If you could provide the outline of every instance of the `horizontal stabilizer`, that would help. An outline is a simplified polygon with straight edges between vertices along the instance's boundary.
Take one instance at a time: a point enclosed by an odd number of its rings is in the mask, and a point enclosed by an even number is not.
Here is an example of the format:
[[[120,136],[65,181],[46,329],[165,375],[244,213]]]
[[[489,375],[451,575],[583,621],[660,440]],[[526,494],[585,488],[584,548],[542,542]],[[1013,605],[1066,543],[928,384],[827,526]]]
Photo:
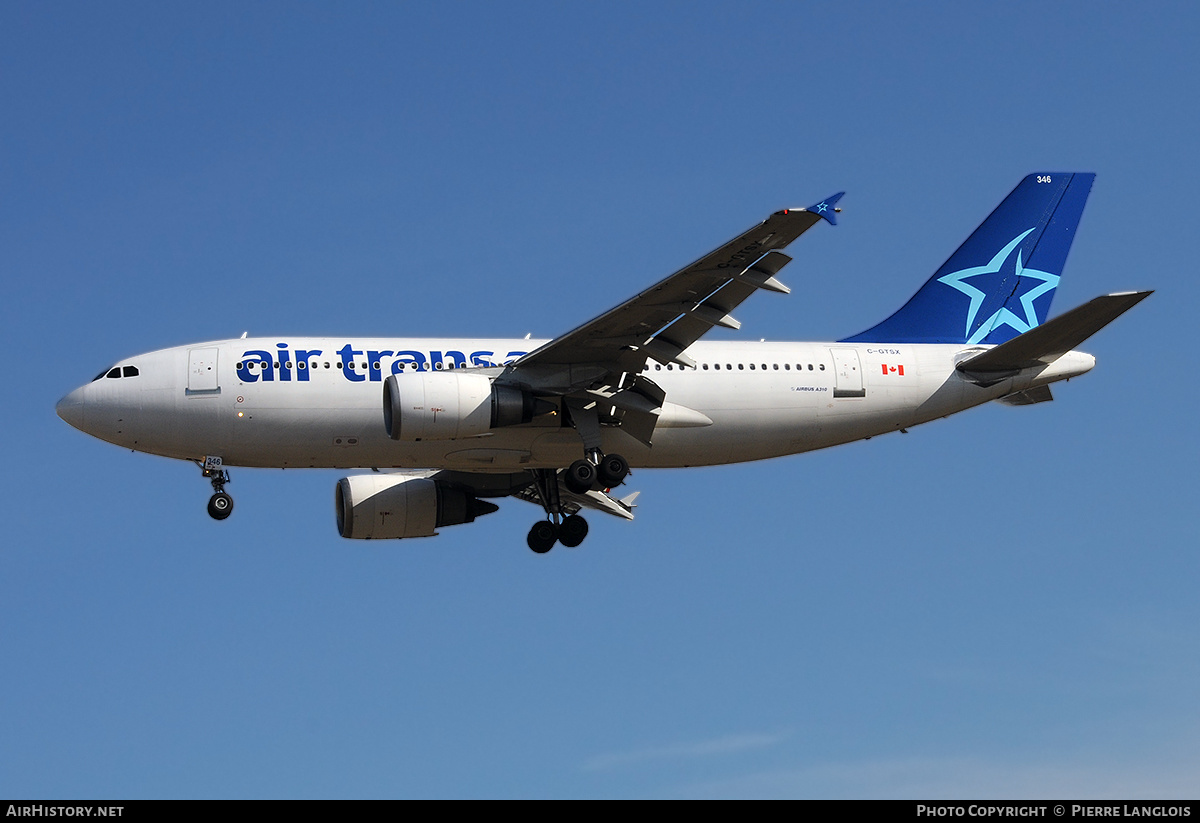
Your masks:
[[[1049,385],[1042,385],[1036,387],[1017,392],[998,398],[997,402],[1007,405],[1020,406],[1053,401],[1053,397]]]
[[[1080,344],[1152,293],[1152,290],[1111,294],[1099,297],[1031,329],[1006,342],[958,364],[958,370],[971,373],[1014,372],[1051,363]]]

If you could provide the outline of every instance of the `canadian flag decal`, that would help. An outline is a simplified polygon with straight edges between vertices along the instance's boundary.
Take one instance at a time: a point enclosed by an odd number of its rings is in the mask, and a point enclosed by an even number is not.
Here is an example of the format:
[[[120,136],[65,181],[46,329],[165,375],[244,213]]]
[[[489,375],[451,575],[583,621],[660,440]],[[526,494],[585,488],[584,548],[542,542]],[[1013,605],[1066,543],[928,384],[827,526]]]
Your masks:
[[[889,365],[885,363],[882,366],[882,372],[883,376],[894,375],[904,376],[904,365]]]

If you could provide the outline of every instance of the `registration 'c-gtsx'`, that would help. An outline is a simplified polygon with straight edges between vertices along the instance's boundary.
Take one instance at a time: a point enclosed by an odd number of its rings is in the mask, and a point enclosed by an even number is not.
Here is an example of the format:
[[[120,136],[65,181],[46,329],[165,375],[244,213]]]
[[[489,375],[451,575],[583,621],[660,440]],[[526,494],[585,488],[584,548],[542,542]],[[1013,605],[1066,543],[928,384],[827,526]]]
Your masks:
[[[866,331],[834,342],[788,343],[703,341],[712,327],[740,328],[732,312],[756,292],[788,293],[778,274],[792,259],[781,250],[818,223],[836,224],[840,193],[808,208],[783,210],[625,302],[553,340],[448,338],[239,338],[165,349],[122,360],[58,402],[58,416],[84,432],[125,448],[195,462],[214,487],[208,513],[222,521],[232,512],[229,467],[368,469],[339,480],[335,493],[338,530],[346,538],[424,537],[497,510],[491,500],[511,496],[540,506],[546,514],[530,530],[527,543],[535,552],[580,545],[588,531],[584,508],[632,520],[635,494],[619,493],[631,468],[677,468],[758,460],[823,448],[907,428],[994,400],[1018,406],[1052,400],[1050,384],[1088,372],[1096,361],[1074,348],[1151,293],[1145,290],[1104,295],[1047,321],[1048,311],[1095,175],[1083,173],[1040,173],[1027,176],[900,310]]]

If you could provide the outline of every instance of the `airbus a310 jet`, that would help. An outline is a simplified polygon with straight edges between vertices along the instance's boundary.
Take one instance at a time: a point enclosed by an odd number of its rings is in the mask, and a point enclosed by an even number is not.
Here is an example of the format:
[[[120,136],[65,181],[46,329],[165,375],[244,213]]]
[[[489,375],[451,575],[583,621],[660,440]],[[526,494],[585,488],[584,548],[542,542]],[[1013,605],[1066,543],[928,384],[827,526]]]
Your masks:
[[[777,275],[792,258],[779,251],[821,221],[835,225],[839,193],[807,209],[785,209],[616,307],[553,340],[301,338],[231,339],[166,349],[121,360],[57,403],[58,416],[84,432],[126,448],[195,462],[214,487],[208,513],[222,521],[232,512],[228,467],[372,469],[337,481],[335,493],[337,528],[344,538],[418,538],[497,510],[491,499],[513,496],[540,505],[547,518],[534,524],[526,539],[533,552],[580,545],[588,531],[583,508],[631,519],[635,493],[622,498],[612,493],[634,468],[673,468],[753,461],[819,449],[911,427],[995,400],[1016,406],[1050,401],[1050,384],[1086,373],[1096,360],[1074,348],[1152,292],[1106,294],[1048,321],[1048,311],[1095,175],[1051,172],[1028,175],[901,309],[868,330],[832,343],[703,342],[712,327],[740,328],[731,312],[757,291],[788,293]]]

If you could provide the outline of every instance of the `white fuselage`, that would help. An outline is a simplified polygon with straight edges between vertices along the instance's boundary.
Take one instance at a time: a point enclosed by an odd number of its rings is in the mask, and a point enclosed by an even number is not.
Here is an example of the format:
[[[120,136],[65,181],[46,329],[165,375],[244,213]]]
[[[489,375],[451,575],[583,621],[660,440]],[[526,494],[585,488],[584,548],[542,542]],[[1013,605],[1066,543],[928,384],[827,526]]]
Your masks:
[[[57,408],[66,421],[97,437],[135,450],[193,461],[219,455],[226,466],[365,468],[450,468],[482,472],[561,467],[582,456],[581,437],[556,414],[545,414],[528,423],[457,440],[405,442],[390,439],[383,423],[383,380],[405,369],[481,369],[492,375],[545,340],[272,338],[227,340],[166,349],[123,360],[118,367],[135,367],[137,376],[101,377],[64,397]],[[954,369],[963,352],[981,349],[962,345],[729,342],[698,342],[687,350],[697,367],[649,365],[645,374],[665,391],[668,399],[649,447],[613,426],[603,428],[604,451],[622,453],[634,468],[680,467],[750,461],[813,450],[910,427],[1016,392],[1086,373],[1095,363],[1090,355],[1072,351],[1049,366],[1027,370],[985,388],[970,382]]]

